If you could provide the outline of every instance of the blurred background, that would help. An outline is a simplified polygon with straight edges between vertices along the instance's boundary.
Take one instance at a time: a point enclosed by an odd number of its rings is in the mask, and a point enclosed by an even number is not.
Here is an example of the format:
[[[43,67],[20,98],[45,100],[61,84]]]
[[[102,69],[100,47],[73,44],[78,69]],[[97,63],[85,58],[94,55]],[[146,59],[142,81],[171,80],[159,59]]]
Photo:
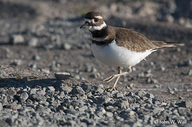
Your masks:
[[[104,0],[69,0],[0,0],[0,71],[1,69],[0,77],[23,77],[34,74],[38,77],[42,76],[42,78],[49,77],[53,78],[54,72],[65,71],[72,73],[75,79],[97,83],[99,83],[104,78],[117,72],[116,68],[109,67],[100,63],[93,57],[90,49],[91,39],[91,34],[87,31],[78,29],[84,23],[84,15],[89,11],[93,10],[98,11],[104,16],[106,23],[110,25],[132,29],[143,34],[152,40],[158,40],[185,43],[185,47],[172,48],[164,50],[164,49],[157,51],[147,58],[147,61],[142,62],[134,68],[134,71],[131,75],[122,77],[120,81],[120,86],[123,88],[128,88],[127,86],[133,83],[135,88],[142,89],[140,88],[151,90],[155,92],[162,87],[161,92],[165,92],[172,93],[180,91],[182,93],[179,96],[189,90],[189,93],[185,96],[191,96],[190,91],[192,87],[191,83],[192,81],[192,29],[192,0]],[[174,92],[173,88],[177,88]]]

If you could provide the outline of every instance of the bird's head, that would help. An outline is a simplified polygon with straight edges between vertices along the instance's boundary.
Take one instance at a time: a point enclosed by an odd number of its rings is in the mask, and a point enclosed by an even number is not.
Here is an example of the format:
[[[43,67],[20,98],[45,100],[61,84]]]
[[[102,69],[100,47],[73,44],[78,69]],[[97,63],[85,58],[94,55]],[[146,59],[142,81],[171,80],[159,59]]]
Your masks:
[[[100,30],[107,26],[105,22],[104,21],[103,17],[99,12],[91,11],[92,12],[88,12],[85,16],[85,23],[79,28],[86,28],[90,30],[88,31],[94,32],[92,31]]]

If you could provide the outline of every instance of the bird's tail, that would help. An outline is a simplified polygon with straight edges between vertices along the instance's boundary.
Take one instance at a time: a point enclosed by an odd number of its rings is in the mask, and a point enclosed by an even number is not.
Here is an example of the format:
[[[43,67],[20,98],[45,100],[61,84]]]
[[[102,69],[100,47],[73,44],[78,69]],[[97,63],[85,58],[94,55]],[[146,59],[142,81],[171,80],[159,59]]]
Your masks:
[[[152,41],[152,42],[156,47],[157,48],[171,47],[184,46],[184,44],[175,42],[170,42],[156,41]]]

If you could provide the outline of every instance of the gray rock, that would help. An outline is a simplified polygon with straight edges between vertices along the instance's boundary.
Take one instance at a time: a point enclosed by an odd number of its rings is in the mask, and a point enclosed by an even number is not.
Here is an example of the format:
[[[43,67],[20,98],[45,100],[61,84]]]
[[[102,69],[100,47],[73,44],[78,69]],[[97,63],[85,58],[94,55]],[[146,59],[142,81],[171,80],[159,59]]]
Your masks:
[[[124,97],[123,93],[121,93],[117,92],[114,97],[119,98],[123,98]]]
[[[3,110],[3,106],[1,102],[0,105],[0,111]]]
[[[154,98],[154,95],[150,93],[147,93],[145,96],[148,98]]]
[[[185,102],[186,104],[186,108],[192,108],[192,101],[187,101]]]
[[[178,109],[178,113],[183,116],[184,115],[185,115],[187,111],[186,108],[182,107],[179,107]]]
[[[24,37],[22,35],[18,34],[15,34],[11,35],[9,39],[9,43],[13,45],[22,44],[25,42]]]
[[[28,41],[27,45],[28,43],[28,46],[34,47],[37,46],[38,40],[37,38],[32,38]]]
[[[54,92],[55,90],[56,89],[52,86],[48,86],[47,88],[47,92]]]
[[[71,92],[73,94],[85,94],[85,91],[81,88],[83,87],[77,86],[73,88]]]
[[[4,77],[5,75],[6,77],[6,72],[4,71],[0,71],[0,79]]]
[[[167,87],[169,93],[171,94],[175,94],[175,92],[169,87]]]
[[[113,117],[113,113],[111,112],[106,112],[106,116],[109,117]]]
[[[125,108],[125,109],[129,107],[129,103],[127,99],[120,99],[122,100],[117,100],[115,103],[116,106],[120,108]]]
[[[141,90],[137,92],[136,93],[134,93],[140,97],[142,97],[146,95],[146,92],[142,90]]]
[[[21,108],[21,105],[19,104],[11,103],[13,104],[4,105],[4,108],[16,109],[14,110],[19,109]]]
[[[42,69],[44,68],[40,69],[42,73],[43,72],[49,74],[50,72],[50,70],[48,69]]]
[[[106,104],[112,99],[110,98],[106,95],[105,95],[101,97],[96,97],[92,100],[97,104]]]
[[[62,47],[62,49],[67,50],[69,50],[73,47],[68,43],[64,43]]]
[[[30,98],[35,101],[46,101],[48,99],[46,97],[41,94],[32,94]]]
[[[35,55],[31,58],[34,60],[40,60],[41,58],[39,55]]]
[[[191,76],[192,74],[192,69],[190,69],[187,74]]]
[[[186,62],[185,60],[185,65],[188,66],[192,66],[192,60],[187,60]]]
[[[116,108],[110,105],[111,106],[107,106],[106,109],[105,107],[106,111],[111,112],[113,112],[117,110]]]
[[[23,92],[20,96],[20,98],[19,98],[21,102],[23,102],[27,100],[28,98],[29,97],[27,92]]]
[[[7,91],[7,95],[9,96],[13,96],[17,94],[16,90],[13,90],[11,89]]]

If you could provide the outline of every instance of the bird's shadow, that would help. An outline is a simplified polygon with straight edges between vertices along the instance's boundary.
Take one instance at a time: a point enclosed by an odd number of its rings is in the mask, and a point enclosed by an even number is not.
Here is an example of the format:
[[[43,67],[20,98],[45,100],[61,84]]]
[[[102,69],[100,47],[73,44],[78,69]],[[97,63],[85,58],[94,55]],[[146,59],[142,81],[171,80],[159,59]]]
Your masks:
[[[67,84],[71,86],[79,84],[76,82],[78,81],[70,80],[66,81],[62,80],[57,80],[53,78],[39,79],[36,77],[31,78],[29,77],[25,77],[21,79],[15,78],[6,78],[0,79],[0,88],[10,88],[12,87],[17,89],[18,88],[24,88],[22,89],[29,88],[39,88],[44,89],[42,88],[52,86],[56,88],[64,85]]]

